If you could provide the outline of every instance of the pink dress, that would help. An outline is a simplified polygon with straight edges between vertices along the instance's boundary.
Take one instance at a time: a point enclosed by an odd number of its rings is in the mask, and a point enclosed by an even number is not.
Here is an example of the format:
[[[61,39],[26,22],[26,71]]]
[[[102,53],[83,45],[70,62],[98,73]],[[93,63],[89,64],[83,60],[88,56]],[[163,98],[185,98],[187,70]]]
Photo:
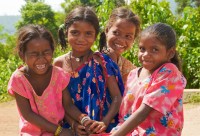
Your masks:
[[[120,123],[117,128],[133,113],[139,108],[142,103],[146,104],[154,109],[145,120],[128,135],[133,136],[180,136],[183,126],[183,110],[182,99],[183,91],[186,85],[186,80],[181,73],[174,64],[170,63],[166,63],[155,71],[151,76],[142,81],[138,79],[138,72],[140,68],[135,69],[131,71],[128,77],[127,81],[127,85],[125,89],[125,93],[123,99],[120,109],[119,120],[120,118]]]
[[[14,96],[14,92],[28,99],[30,102],[31,107],[32,111],[40,115],[46,119],[47,120],[55,124],[57,124],[64,119],[64,109],[62,103],[62,92],[67,86],[69,82],[70,77],[68,73],[65,73],[62,69],[57,67],[53,67],[52,73],[51,80],[47,88],[46,88],[41,96],[38,96],[29,82],[22,72],[18,69],[13,73],[8,84],[8,92],[12,95]],[[38,135],[47,136],[53,136],[53,134],[51,134],[26,121],[22,116],[20,112],[19,111],[20,117],[20,121],[19,125],[20,129],[20,135],[27,136],[40,136]]]

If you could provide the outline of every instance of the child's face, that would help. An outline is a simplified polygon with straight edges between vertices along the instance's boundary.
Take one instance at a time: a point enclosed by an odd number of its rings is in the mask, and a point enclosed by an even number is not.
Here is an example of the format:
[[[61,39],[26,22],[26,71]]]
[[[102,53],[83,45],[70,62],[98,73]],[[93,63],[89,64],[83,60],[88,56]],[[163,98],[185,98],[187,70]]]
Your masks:
[[[96,32],[94,28],[90,23],[83,21],[76,21],[69,27],[67,35],[68,41],[68,42],[71,46],[73,51],[76,52],[81,53],[88,52],[93,44],[96,38]]]
[[[107,46],[113,50],[116,54],[120,55],[127,50],[130,49],[134,41],[136,29],[136,26],[132,23],[128,21],[125,19],[119,19],[115,22],[114,22],[112,26],[107,30],[106,31]]]
[[[167,50],[165,46],[159,40],[155,38],[155,36],[148,34],[144,34],[146,35],[142,35],[140,40],[139,43],[139,50],[138,57],[140,62],[144,68],[150,71],[150,73],[152,73],[163,64],[167,62],[170,62],[171,49]]]
[[[30,72],[34,73],[32,74],[42,75],[46,73],[51,65],[52,61],[53,52],[49,43],[50,42],[45,39],[43,39],[37,38],[39,39],[34,39],[30,41],[27,43],[27,47],[25,52],[21,57],[26,64],[27,64],[29,71]]]

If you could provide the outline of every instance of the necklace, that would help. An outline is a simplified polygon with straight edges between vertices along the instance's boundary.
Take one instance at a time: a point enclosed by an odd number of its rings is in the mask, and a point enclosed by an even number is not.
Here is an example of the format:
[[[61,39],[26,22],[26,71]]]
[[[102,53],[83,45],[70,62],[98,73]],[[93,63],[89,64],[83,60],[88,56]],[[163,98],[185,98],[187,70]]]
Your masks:
[[[72,56],[72,52],[70,52],[69,57],[72,71],[74,71],[73,66],[72,59],[73,57],[76,61],[77,62],[83,62],[84,61],[84,57],[87,56],[86,62],[88,60],[92,52],[91,49],[88,53],[80,57],[76,57]]]
[[[72,56],[72,53],[70,51],[70,59],[73,58],[74,58],[76,62],[80,62],[84,60],[83,59],[85,55],[78,57]]]

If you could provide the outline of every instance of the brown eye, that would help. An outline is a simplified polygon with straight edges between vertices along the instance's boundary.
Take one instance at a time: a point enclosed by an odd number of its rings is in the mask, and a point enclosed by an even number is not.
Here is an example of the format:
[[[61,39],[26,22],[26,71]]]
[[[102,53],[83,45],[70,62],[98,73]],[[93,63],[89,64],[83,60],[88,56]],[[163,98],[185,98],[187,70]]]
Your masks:
[[[113,31],[113,34],[117,36],[119,35],[119,32],[117,31]]]
[[[159,50],[155,48],[154,49],[153,47],[152,52],[157,52]]]
[[[93,32],[88,31],[87,33],[86,31],[86,36],[90,37],[91,36],[93,35]]]
[[[70,34],[74,36],[76,36],[80,33],[79,32],[75,30],[71,30],[73,31],[70,31]]]
[[[145,50],[145,48],[141,47],[139,47],[139,51],[142,52],[146,51]]]
[[[126,37],[125,35],[126,39],[130,40],[134,39],[133,35],[126,35]]]

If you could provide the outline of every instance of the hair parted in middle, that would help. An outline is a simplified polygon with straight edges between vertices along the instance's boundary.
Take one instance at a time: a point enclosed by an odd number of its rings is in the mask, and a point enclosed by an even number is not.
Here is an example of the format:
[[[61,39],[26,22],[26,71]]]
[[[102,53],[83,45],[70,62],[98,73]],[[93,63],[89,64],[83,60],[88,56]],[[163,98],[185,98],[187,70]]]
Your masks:
[[[140,25],[141,23],[139,17],[128,8],[124,7],[121,7],[114,9],[111,14],[108,20],[107,24],[105,28],[105,30],[109,30],[115,22],[119,19],[125,19],[130,22],[134,24],[136,28],[136,31],[134,37],[135,38],[139,35],[140,31]],[[102,52],[104,48],[106,48],[107,45],[106,41],[106,37],[105,32],[102,32],[100,36],[99,47],[99,51]]]
[[[58,31],[58,35],[59,39],[58,40],[62,47],[62,49],[65,49],[67,46],[67,42],[66,40],[69,27],[76,21],[84,21],[89,23],[94,27],[95,31],[95,34],[96,38],[99,32],[99,22],[98,18],[92,8],[87,6],[86,7],[82,6],[79,6],[77,7],[70,12],[65,19],[64,26],[60,27]]]

